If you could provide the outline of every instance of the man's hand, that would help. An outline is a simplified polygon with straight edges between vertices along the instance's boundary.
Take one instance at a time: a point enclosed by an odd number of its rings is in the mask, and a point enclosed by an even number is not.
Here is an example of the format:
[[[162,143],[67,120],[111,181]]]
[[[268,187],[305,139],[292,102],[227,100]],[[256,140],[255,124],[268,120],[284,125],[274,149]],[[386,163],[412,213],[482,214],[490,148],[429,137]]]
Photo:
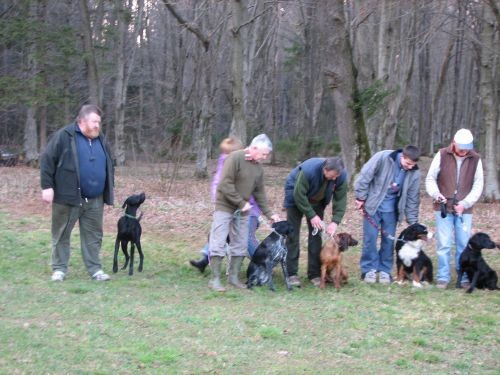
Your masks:
[[[275,223],[281,221],[281,219],[279,215],[277,214],[273,214],[270,218],[273,223]]]
[[[246,212],[250,210],[251,210],[252,206],[249,202],[246,202],[244,206],[241,210],[241,212]]]
[[[356,207],[358,210],[362,210],[364,207],[365,201],[360,200],[356,199],[355,202]]]
[[[333,222],[331,222],[327,227],[326,232],[328,235],[333,236],[335,233],[337,229],[337,223]]]
[[[454,210],[457,215],[460,216],[462,215],[465,209],[465,207],[461,204],[456,204],[458,205],[454,205]]]
[[[435,200],[436,202],[441,203],[446,203],[447,201],[447,199],[440,193],[436,196]]]
[[[310,220],[310,222],[312,227],[318,229],[318,230],[322,230],[323,228],[323,222],[319,216],[317,215]]]
[[[54,192],[53,188],[42,189],[42,200],[47,203],[52,203],[53,201],[54,196]]]

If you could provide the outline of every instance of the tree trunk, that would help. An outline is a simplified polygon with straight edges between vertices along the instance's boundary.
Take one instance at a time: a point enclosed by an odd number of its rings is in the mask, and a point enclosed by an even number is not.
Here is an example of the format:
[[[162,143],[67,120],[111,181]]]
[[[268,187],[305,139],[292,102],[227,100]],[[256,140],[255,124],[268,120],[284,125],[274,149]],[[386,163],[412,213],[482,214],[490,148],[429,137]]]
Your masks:
[[[84,50],[84,54],[83,54],[87,69],[87,76],[89,88],[89,103],[97,105],[100,107],[102,106],[102,96],[100,88],[100,82],[94,48],[92,30],[87,0],[80,0],[79,3],[82,16],[82,33]]]
[[[360,161],[366,158],[369,152],[365,128],[361,118],[357,117],[353,110],[353,102],[356,90],[356,86],[353,69],[352,54],[344,13],[344,0],[336,0],[334,5],[322,5],[319,13],[327,16],[330,23],[331,33],[327,41],[327,45],[325,49],[326,61],[324,73],[327,80],[328,87],[332,90],[335,114],[335,120],[342,150],[342,155],[346,168],[353,178],[354,172],[360,169]]]
[[[246,122],[243,104],[243,90],[244,68],[243,59],[244,53],[242,35],[240,27],[242,23],[243,6],[240,0],[232,0],[232,25],[231,29],[232,35],[232,53],[231,72],[232,94],[232,119],[230,131],[230,135],[239,138],[245,146],[247,142],[247,135]]]
[[[127,87],[132,67],[134,63],[137,46],[137,38],[142,27],[142,18],[143,0],[137,2],[138,9],[137,10],[136,21],[134,25],[134,33],[130,38],[131,42],[127,49],[127,32],[129,28],[128,16],[130,16],[125,9],[121,0],[116,0],[115,3],[117,14],[117,36],[115,49],[116,49],[116,71],[114,91],[114,116],[115,124],[114,128],[115,134],[115,152],[116,164],[120,166],[124,165],[126,158],[125,113],[127,97]]]
[[[482,25],[481,40],[480,93],[482,98],[483,116],[483,122],[486,128],[485,141],[485,152],[483,160],[485,171],[485,182],[483,194],[487,201],[494,201],[500,198],[498,179],[497,159],[498,155],[496,150],[498,139],[498,131],[500,124],[498,92],[499,72],[498,56],[494,56],[500,49],[500,32],[491,7],[484,6],[484,21]]]

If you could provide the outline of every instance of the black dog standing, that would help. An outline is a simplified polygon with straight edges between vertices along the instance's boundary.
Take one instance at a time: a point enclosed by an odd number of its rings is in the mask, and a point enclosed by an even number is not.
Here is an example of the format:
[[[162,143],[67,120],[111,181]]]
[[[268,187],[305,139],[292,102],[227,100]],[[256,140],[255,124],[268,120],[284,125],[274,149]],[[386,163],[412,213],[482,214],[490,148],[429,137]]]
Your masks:
[[[118,252],[120,243],[123,252],[125,256],[125,263],[121,270],[126,269],[130,259],[129,275],[133,275],[134,257],[134,249],[136,245],[140,257],[140,261],[138,271],[142,273],[143,267],[143,261],[144,257],[141,246],[140,239],[142,232],[140,221],[142,214],[138,219],[136,216],[137,210],[141,204],[145,201],[145,193],[140,193],[127,198],[122,207],[125,208],[125,215],[120,218],[117,225],[118,229],[115,244],[115,248],[113,262],[113,272],[116,273],[118,269]],[[130,257],[127,251],[128,242],[131,242]]]
[[[456,288],[460,288],[463,273],[466,273],[470,281],[471,281],[470,286],[465,292],[470,293],[476,288],[494,290],[498,289],[497,285],[498,279],[497,273],[492,269],[491,269],[482,256],[482,249],[493,249],[500,246],[492,241],[488,235],[480,232],[475,234],[470,238],[466,247],[460,257],[460,267],[457,278]]]
[[[267,283],[272,291],[275,291],[273,280],[273,269],[279,262],[281,265],[284,276],[286,285],[288,290],[292,290],[289,280],[286,264],[287,255],[288,251],[286,245],[286,237],[293,232],[293,228],[288,221],[280,221],[272,224],[273,232],[266,237],[258,246],[249,264],[247,271],[247,287],[260,286]]]

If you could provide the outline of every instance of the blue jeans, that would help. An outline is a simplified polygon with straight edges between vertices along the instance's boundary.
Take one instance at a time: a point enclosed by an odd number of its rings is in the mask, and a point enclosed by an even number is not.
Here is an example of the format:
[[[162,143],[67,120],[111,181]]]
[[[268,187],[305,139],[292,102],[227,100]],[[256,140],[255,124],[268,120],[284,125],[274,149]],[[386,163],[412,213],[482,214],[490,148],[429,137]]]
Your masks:
[[[467,244],[471,233],[472,219],[472,214],[463,214],[461,218],[450,213],[449,212],[446,218],[442,218],[439,211],[435,211],[435,215],[437,235],[437,253],[438,261],[437,280],[440,281],[450,282],[451,277],[450,272],[450,265],[452,245],[454,239],[456,248],[455,257],[455,268],[458,272],[459,266],[459,258]],[[467,282],[465,273],[461,282]]]
[[[363,243],[362,252],[360,260],[360,264],[361,274],[363,275],[371,270],[384,272],[391,274],[393,263],[393,246],[394,241],[387,236],[387,234],[394,237],[397,223],[397,216],[396,212],[383,212],[377,211],[374,216],[370,216],[370,222],[365,216],[363,220]],[[377,242],[380,231],[381,233],[381,243],[380,250],[377,249]]]
[[[248,221],[249,232],[248,239],[248,248],[247,248],[250,259],[255,252],[256,249],[260,243],[256,236],[256,231],[259,226],[258,216],[249,216]],[[201,250],[201,254],[208,256],[209,254],[209,246],[207,242]]]

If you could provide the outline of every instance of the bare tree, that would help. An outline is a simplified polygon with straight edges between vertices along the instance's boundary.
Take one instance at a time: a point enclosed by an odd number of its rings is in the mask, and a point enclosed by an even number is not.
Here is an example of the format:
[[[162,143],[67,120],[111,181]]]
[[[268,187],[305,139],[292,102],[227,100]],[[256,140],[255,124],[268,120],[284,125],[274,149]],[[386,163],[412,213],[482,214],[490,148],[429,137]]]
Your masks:
[[[498,133],[500,128],[499,103],[498,93],[500,80],[500,74],[498,73],[500,52],[500,26],[498,14],[498,6],[495,8],[493,1],[490,1],[490,6],[484,6],[484,20],[480,37],[481,45],[481,73],[480,92],[482,100],[483,114],[485,129],[485,179],[484,196],[486,200],[491,201],[500,199],[500,193],[498,181],[498,155],[497,151],[498,143]]]
[[[320,17],[327,17],[332,31],[328,38],[325,54],[326,59],[324,73],[328,86],[332,90],[333,102],[335,109],[335,119],[340,140],[343,158],[347,169],[353,172],[360,169],[360,165],[368,158],[368,144],[363,121],[355,112],[354,100],[356,89],[357,91],[353,68],[352,53],[344,9],[344,1],[336,0],[334,5],[330,4],[319,9]]]

